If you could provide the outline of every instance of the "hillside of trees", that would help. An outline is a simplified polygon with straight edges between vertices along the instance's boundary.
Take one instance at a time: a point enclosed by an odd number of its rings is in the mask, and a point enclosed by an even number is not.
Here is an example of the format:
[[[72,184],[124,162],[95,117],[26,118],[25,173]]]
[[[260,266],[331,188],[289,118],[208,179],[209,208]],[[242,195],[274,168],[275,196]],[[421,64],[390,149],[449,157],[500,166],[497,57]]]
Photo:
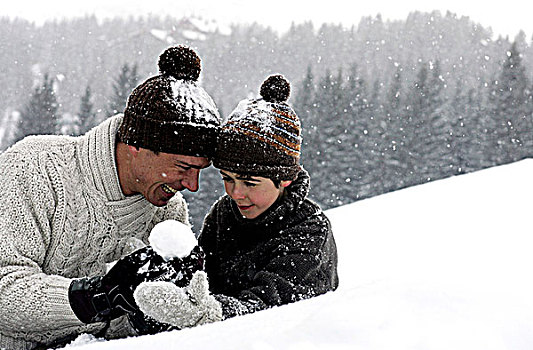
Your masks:
[[[304,130],[303,164],[312,176],[311,197],[325,209],[405,187],[530,157],[533,153],[533,51],[531,40],[522,32],[514,38],[494,38],[491,31],[465,17],[451,14],[413,12],[403,21],[383,21],[380,16],[363,18],[351,28],[327,23],[317,28],[310,23],[294,25],[284,34],[259,25],[233,25],[230,32],[208,29],[201,20],[188,18],[135,18],[100,21],[92,17],[49,23],[39,27],[22,20],[0,19],[1,74],[0,79],[0,151],[27,134],[50,133],[79,135],[109,116],[122,111],[130,90],[144,79],[157,73],[157,56],[171,44],[186,44],[196,48],[202,59],[201,85],[213,96],[223,116],[227,115],[241,99],[257,95],[262,80],[271,73],[283,73],[292,83],[291,103],[301,118]],[[186,193],[195,230],[199,230],[203,217],[214,200],[224,192],[217,170],[210,168],[202,173],[201,190],[194,194]]]

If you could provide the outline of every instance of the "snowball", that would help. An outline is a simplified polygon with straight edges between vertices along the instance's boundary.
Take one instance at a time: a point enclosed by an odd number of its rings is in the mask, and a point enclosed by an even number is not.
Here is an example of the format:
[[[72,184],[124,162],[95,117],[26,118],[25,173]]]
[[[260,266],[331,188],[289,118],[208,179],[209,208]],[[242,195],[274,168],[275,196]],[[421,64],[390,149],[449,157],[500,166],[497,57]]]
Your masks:
[[[198,243],[194,234],[189,226],[175,220],[166,220],[154,226],[150,234],[149,241],[154,251],[167,260],[178,257],[179,258],[183,258],[189,255],[193,249]]]

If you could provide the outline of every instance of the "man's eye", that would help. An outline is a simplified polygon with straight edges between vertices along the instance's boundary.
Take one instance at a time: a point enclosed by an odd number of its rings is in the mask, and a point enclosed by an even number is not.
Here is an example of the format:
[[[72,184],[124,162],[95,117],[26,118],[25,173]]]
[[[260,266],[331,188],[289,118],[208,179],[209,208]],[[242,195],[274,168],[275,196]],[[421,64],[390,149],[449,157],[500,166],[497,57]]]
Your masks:
[[[249,182],[244,182],[244,184],[248,187],[255,187],[256,185],[255,183]]]
[[[187,171],[191,169],[191,167],[185,166],[180,164],[176,165],[183,170],[186,171]]]
[[[230,178],[226,177],[222,177],[223,181],[227,182],[231,182],[234,181]]]

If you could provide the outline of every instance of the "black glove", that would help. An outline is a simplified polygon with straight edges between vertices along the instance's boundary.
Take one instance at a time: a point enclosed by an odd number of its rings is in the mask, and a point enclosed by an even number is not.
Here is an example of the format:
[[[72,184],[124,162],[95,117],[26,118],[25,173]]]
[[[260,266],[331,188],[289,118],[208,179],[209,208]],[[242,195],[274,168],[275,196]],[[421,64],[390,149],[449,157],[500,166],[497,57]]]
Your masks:
[[[195,272],[204,269],[205,259],[205,254],[199,246],[195,246],[189,255],[183,258],[174,258],[167,261],[157,254],[152,257],[147,271],[143,275],[143,282],[167,281],[175,284],[180,287],[184,287],[188,285],[192,277]],[[133,312],[128,314],[129,321],[134,330],[140,335],[154,334],[180,328],[165,323],[159,322],[148,316],[145,315],[138,309]]]
[[[160,281],[171,282],[180,287],[187,286],[195,272],[204,269],[205,261],[205,254],[200,246],[198,245],[194,247],[189,255],[183,258],[173,258],[165,261],[160,255],[156,254],[150,259],[150,263],[147,270],[143,275],[143,282],[151,282]]]
[[[155,256],[157,255],[150,246],[138,250],[129,255],[124,257],[117,261],[107,274],[91,278],[85,278],[73,280],[69,288],[69,301],[72,309],[77,317],[84,323],[105,322],[138,310],[134,300],[133,293],[136,287],[145,280],[145,276],[146,272],[138,271],[144,266]]]

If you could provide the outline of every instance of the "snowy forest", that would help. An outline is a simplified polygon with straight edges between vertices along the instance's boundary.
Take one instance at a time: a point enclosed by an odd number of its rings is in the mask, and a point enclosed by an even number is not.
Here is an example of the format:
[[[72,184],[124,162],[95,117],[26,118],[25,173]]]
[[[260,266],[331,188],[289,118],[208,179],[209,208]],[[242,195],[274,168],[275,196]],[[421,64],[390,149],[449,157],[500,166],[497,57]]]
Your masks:
[[[495,37],[490,28],[454,14],[412,12],[405,20],[385,21],[379,16],[362,18],[352,28],[329,23],[317,27],[310,23],[296,24],[283,34],[258,24],[234,25],[227,28],[217,27],[215,22],[194,18],[153,17],[104,20],[89,17],[45,23],[42,27],[20,19],[0,18],[0,85],[0,152],[28,134],[80,135],[109,116],[123,111],[128,94],[140,81],[157,74],[157,56],[169,45],[185,44],[195,48],[202,59],[201,84],[213,97],[223,117],[228,115],[241,99],[257,95],[260,84],[269,74],[282,73],[293,83],[290,102],[302,121],[304,142],[302,163],[311,175],[311,198],[327,209],[409,186],[519,160],[533,155],[533,41],[520,31],[515,38]],[[224,191],[217,169],[210,168],[202,172],[200,192],[186,194],[194,228],[197,232],[210,206]]]

